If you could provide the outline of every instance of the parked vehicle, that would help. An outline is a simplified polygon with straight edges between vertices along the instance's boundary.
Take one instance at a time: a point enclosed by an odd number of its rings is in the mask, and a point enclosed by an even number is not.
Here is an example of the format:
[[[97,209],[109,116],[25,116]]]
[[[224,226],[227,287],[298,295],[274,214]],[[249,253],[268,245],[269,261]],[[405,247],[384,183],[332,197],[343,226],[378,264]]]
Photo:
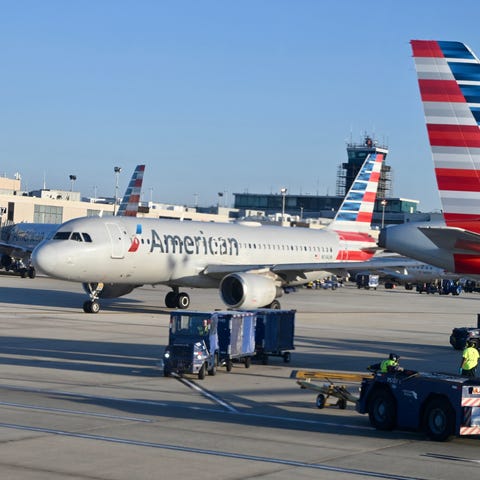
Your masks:
[[[268,356],[278,356],[282,357],[285,363],[290,362],[291,355],[289,350],[294,350],[295,310],[260,309],[254,311],[256,320],[255,327],[255,353],[257,358],[260,358],[263,364],[268,364]]]
[[[452,329],[449,341],[453,348],[457,350],[462,350],[465,348],[467,341],[472,340],[476,342],[477,348],[480,344],[480,328],[470,327],[457,327]]]
[[[241,312],[237,311],[215,312],[179,311],[172,312],[170,319],[169,342],[164,353],[163,360],[164,374],[167,378],[174,372],[181,375],[186,373],[198,375],[199,380],[205,378],[206,373],[214,376],[218,365],[224,365],[227,371],[231,371],[234,360],[243,360],[247,369],[250,365],[251,358],[255,353],[255,316],[253,312]]]

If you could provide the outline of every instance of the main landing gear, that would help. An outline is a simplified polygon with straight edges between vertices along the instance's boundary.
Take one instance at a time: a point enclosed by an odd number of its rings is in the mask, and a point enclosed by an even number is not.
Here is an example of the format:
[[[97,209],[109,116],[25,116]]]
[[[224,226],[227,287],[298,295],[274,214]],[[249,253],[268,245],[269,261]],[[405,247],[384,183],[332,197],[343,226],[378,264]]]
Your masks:
[[[104,284],[102,283],[97,283],[95,284],[87,284],[87,292],[90,296],[90,300],[85,301],[83,305],[83,309],[85,313],[98,313],[100,310],[100,305],[98,301],[99,296],[103,288]]]
[[[190,298],[188,294],[184,292],[179,292],[178,287],[173,287],[173,291],[169,292],[165,297],[165,303],[166,307],[171,308],[187,309],[190,304]]]

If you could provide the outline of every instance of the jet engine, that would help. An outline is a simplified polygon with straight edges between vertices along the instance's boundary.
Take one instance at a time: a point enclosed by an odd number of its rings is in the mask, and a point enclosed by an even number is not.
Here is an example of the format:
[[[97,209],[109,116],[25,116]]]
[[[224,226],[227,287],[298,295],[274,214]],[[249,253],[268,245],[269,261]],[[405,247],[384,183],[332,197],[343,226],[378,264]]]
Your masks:
[[[93,292],[97,291],[97,298],[115,298],[123,296],[133,291],[139,285],[125,284],[104,284],[103,286],[96,283],[84,283],[82,285],[86,293],[90,295]]]
[[[276,286],[274,280],[263,275],[250,273],[233,273],[224,277],[220,285],[220,292],[222,300],[228,307],[233,308],[254,309],[268,306],[278,297],[282,295],[282,290]]]

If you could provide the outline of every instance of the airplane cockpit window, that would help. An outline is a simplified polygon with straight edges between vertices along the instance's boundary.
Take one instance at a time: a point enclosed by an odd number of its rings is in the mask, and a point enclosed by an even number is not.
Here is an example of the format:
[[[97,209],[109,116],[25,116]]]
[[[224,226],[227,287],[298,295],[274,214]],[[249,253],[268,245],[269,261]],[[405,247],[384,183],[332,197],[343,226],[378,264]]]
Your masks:
[[[71,234],[71,232],[63,231],[59,231],[58,233],[57,231],[53,237],[53,240],[68,240]]]
[[[79,232],[73,232],[71,238],[71,240],[75,241],[82,242],[83,240]]]
[[[88,233],[84,232],[82,232],[82,236],[85,242],[92,243],[92,241],[91,237]]]

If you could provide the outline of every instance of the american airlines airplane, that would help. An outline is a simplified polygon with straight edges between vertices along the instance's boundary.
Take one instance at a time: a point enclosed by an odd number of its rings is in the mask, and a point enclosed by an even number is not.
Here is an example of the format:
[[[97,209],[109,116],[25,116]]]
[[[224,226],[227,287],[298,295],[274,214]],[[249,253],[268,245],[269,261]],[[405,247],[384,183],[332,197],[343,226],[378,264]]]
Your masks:
[[[413,223],[387,227],[381,233],[379,239],[380,246],[407,256],[470,278],[480,278],[480,62],[471,49],[461,42],[413,40],[411,43],[426,120],[427,130],[430,142],[438,187],[442,204],[444,221],[437,223]]]
[[[36,274],[34,267],[31,264],[31,255],[34,249],[39,243],[53,235],[60,225],[60,224],[22,222],[16,224],[4,226],[1,230],[0,247],[0,266],[8,270],[14,271],[20,274],[23,278],[27,277],[34,278]],[[136,216],[138,209],[145,165],[137,165],[133,173],[118,210],[116,216]]]
[[[318,278],[321,272],[346,272],[347,268],[362,267],[373,255],[377,248],[375,239],[369,233],[380,172],[385,155],[378,152],[367,157],[332,223],[322,230],[246,224],[201,222],[160,219],[110,218],[80,218],[64,223],[52,238],[38,246],[33,253],[32,259],[35,267],[51,277],[83,283],[91,298],[82,305],[86,314],[99,312],[98,298],[114,298],[127,294],[138,286],[162,284],[173,288],[165,297],[165,305],[170,308],[188,308],[190,301],[188,294],[180,291],[180,287],[219,288],[221,298],[228,307],[248,309],[263,307],[280,308],[278,297],[282,295],[284,289]]]

